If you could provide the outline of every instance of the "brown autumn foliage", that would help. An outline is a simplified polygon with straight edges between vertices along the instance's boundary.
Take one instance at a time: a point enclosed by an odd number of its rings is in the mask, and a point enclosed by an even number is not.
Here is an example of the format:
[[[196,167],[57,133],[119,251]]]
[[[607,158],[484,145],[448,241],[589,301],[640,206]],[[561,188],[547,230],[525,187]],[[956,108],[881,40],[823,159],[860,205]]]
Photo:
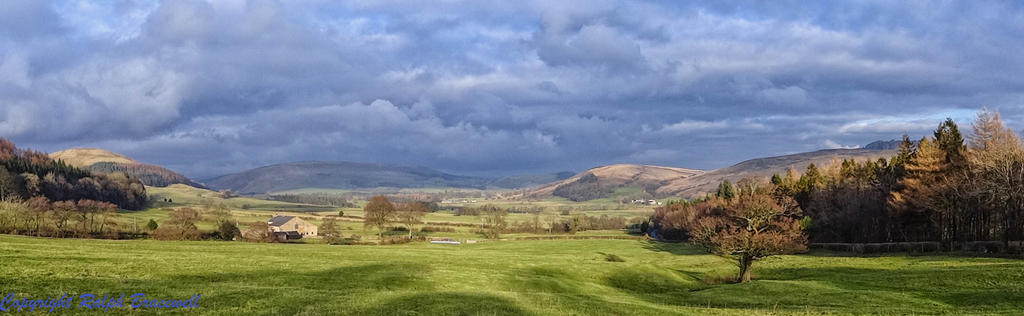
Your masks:
[[[389,201],[387,197],[378,195],[371,198],[367,205],[364,208],[364,227],[373,227],[377,229],[379,238],[383,239],[383,232],[388,224],[394,221],[396,217],[396,210],[394,205]]]
[[[251,223],[247,229],[242,232],[242,238],[246,241],[253,242],[273,243],[279,241],[278,240],[270,228],[269,224],[264,221]]]
[[[396,219],[408,229],[408,238],[412,238],[412,233],[415,225],[422,224],[422,219],[429,211],[426,205],[420,202],[406,202],[398,204],[396,211]]]
[[[87,200],[50,202],[46,197],[37,196],[23,202],[17,199],[4,199],[0,208],[0,233],[18,234],[49,237],[110,238],[116,238],[119,231],[114,219],[117,211],[116,205],[110,203]]]
[[[711,253],[736,260],[739,270],[737,282],[746,282],[750,280],[751,265],[756,261],[774,255],[795,253],[806,251],[807,240],[799,221],[800,209],[791,198],[785,197],[779,199],[772,195],[769,188],[750,187],[742,190],[732,199],[714,198],[701,203],[683,206],[681,210],[689,220],[685,222],[685,226],[690,235],[690,241],[706,248]]]
[[[972,124],[971,133],[964,138],[955,122],[949,119],[939,124],[934,134],[913,143],[906,134],[895,156],[871,161],[838,160],[822,168],[810,164],[802,175],[789,171],[785,177],[778,175],[771,177],[775,188],[773,194],[777,199],[790,198],[796,201],[805,217],[800,221],[810,241],[816,243],[934,243],[949,251],[974,251],[978,249],[1016,253],[1024,252],[1019,242],[1024,241],[1024,144],[1014,131],[1005,126],[997,112],[983,109]],[[694,235],[690,224],[695,223],[696,211],[693,202],[685,202],[659,208],[651,219],[657,237],[679,240]],[[999,243],[998,247],[977,247]]]
[[[322,237],[325,242],[329,244],[336,244],[340,243],[343,238],[336,220],[334,217],[326,217],[321,224],[318,229],[318,233],[320,237]]]
[[[170,218],[159,225],[157,229],[152,232],[153,238],[160,240],[199,240],[202,234],[196,226],[196,222],[200,220],[200,212],[191,208],[180,208],[171,212]]]

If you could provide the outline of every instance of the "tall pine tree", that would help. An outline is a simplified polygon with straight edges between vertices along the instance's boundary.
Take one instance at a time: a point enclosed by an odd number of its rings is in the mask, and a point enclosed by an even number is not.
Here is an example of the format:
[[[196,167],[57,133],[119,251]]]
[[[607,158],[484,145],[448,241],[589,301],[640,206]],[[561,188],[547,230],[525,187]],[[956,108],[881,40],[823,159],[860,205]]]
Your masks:
[[[936,141],[926,137],[920,141],[914,154],[905,166],[906,174],[900,182],[900,190],[892,192],[890,199],[890,206],[902,215],[905,223],[918,228],[923,220],[930,220],[934,229],[927,229],[933,232],[940,230],[944,227],[952,206],[947,196],[946,183],[950,165],[947,161],[946,154]],[[907,236],[921,240],[931,237],[939,237],[945,239],[946,235],[940,232],[938,236]],[[903,233],[913,235],[928,234],[924,232],[903,231]]]
[[[954,168],[960,168],[965,167],[967,162],[965,157],[966,147],[964,143],[964,139],[956,123],[950,118],[948,118],[940,124],[934,134],[937,145],[946,155],[946,161]]]

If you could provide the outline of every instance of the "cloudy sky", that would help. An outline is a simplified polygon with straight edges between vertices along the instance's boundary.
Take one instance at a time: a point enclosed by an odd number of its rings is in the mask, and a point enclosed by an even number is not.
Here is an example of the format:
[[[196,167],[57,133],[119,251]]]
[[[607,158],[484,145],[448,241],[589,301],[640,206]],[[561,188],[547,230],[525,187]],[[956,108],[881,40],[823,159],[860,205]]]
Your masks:
[[[488,175],[578,170],[609,163],[645,163],[707,169],[722,167],[750,158],[829,148],[859,146],[874,140],[925,135],[947,116],[966,124],[982,105],[1000,110],[1014,128],[1024,127],[1024,7],[1020,1],[822,1],[718,1],[710,5],[683,5],[672,2],[567,1],[424,2],[358,1],[66,1],[6,0],[0,8],[0,135],[21,146],[49,152],[72,147],[102,147],[201,178],[274,163],[303,160],[331,160],[414,164],[463,174]]]

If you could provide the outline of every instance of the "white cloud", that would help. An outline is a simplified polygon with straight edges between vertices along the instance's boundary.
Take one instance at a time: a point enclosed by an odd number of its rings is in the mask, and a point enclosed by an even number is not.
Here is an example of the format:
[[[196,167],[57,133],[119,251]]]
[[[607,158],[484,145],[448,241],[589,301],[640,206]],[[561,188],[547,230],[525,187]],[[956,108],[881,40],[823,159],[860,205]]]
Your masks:
[[[666,125],[660,130],[664,132],[684,134],[708,130],[719,129],[725,128],[729,126],[725,121],[706,121],[684,120],[672,124]]]
[[[824,146],[829,149],[855,149],[861,147],[858,145],[842,145],[832,140],[828,139],[824,141]]]

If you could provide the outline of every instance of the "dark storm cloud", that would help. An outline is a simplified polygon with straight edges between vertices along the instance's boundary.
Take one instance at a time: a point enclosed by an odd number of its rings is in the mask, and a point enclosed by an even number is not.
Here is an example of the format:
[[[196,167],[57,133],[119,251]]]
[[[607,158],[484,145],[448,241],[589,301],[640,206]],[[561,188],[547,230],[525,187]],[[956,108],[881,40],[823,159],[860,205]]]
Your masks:
[[[102,147],[201,177],[273,163],[309,159],[369,161],[424,165],[462,173],[491,174],[584,169],[604,163],[650,163],[712,169],[753,157],[859,145],[878,139],[924,135],[947,115],[965,124],[982,105],[1001,110],[1012,126],[1023,127],[1022,92],[1024,10],[1018,2],[903,2],[881,1],[831,3],[722,1],[707,5],[668,2],[570,1],[485,2],[297,1],[165,1],[72,2],[9,1],[0,10],[0,134],[21,145],[48,151],[85,146]]]

